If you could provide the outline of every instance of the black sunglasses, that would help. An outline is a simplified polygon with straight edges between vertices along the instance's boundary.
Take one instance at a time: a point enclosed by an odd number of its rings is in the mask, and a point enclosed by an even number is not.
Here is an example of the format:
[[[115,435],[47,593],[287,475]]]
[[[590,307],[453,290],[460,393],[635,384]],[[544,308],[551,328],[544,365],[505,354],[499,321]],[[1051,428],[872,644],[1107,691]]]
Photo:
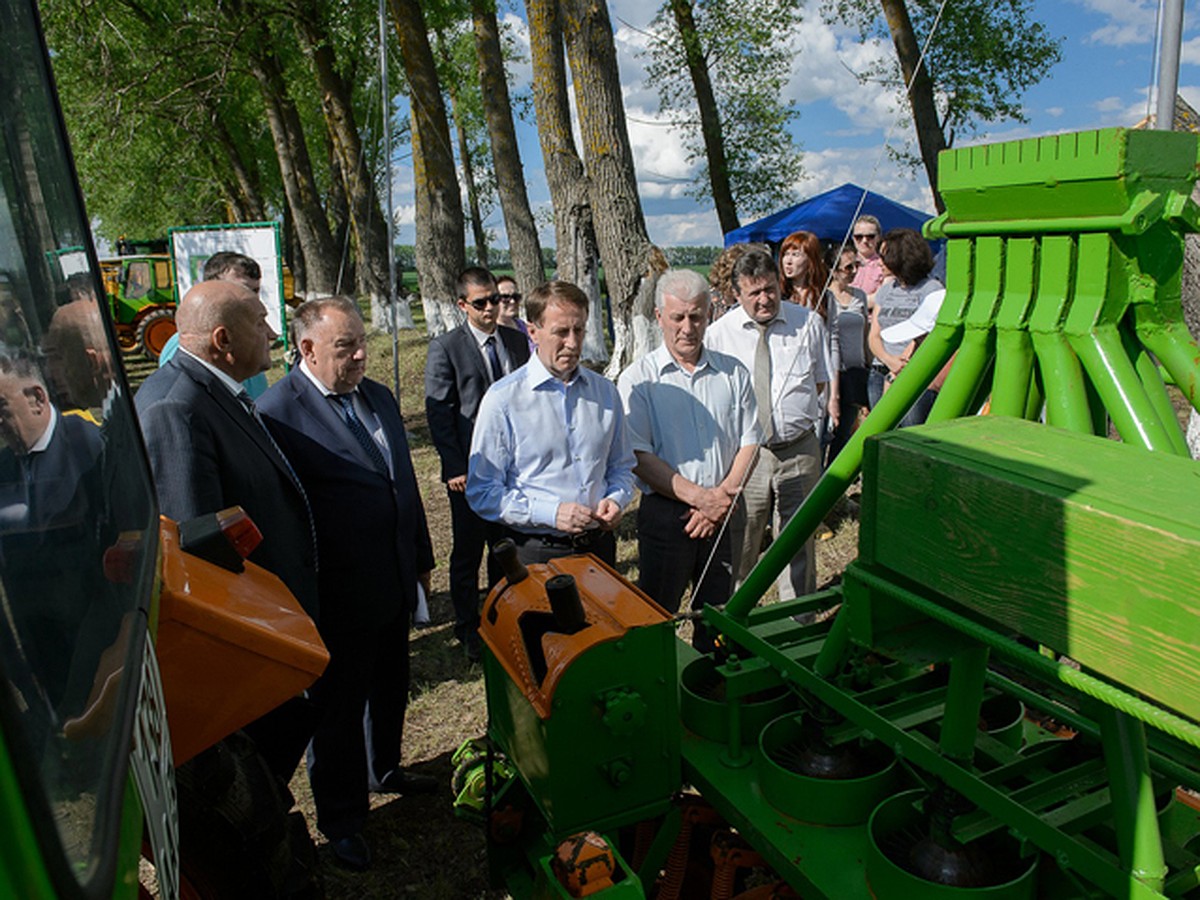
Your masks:
[[[853,234],[853,238],[856,240],[878,239],[878,234],[871,233],[869,234]]]
[[[477,298],[469,301],[465,301],[475,309],[480,311],[484,310],[487,306],[494,305],[498,305],[501,301],[501,296],[497,294],[492,294],[487,296]]]
[[[522,294],[518,292],[512,293],[501,293],[498,295],[501,302],[520,302],[522,298]]]

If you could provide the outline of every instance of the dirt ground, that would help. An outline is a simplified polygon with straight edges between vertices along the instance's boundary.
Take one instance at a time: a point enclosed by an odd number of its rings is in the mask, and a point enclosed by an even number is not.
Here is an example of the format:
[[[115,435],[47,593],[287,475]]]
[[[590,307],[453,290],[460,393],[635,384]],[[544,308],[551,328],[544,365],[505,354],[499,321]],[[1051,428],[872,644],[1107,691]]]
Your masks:
[[[455,817],[452,808],[450,757],[464,740],[484,734],[487,725],[481,667],[468,664],[452,630],[453,615],[448,592],[447,562],[451,544],[449,508],[424,416],[423,374],[427,341],[422,330],[401,332],[399,352],[400,404],[409,431],[414,465],[421,489],[438,565],[433,574],[433,595],[430,599],[431,626],[412,632],[412,695],[405,729],[404,763],[415,771],[436,777],[445,787],[433,796],[407,798],[372,794],[372,810],[363,833],[374,854],[374,866],[366,873],[354,873],[336,865],[316,825],[311,796],[303,767],[290,784],[317,845],[326,894],[330,900],[407,897],[435,900],[507,897],[504,891],[489,890],[482,830]],[[836,523],[833,531],[817,544],[818,581],[821,586],[836,578],[856,553],[858,525],[856,515],[849,514]],[[390,337],[374,334],[370,340],[369,375],[392,388],[394,382]],[[619,569],[626,578],[637,579],[634,515],[627,514],[619,531]],[[131,382],[138,383],[154,368],[144,361],[126,360]],[[279,361],[268,376],[273,380],[283,375]]]

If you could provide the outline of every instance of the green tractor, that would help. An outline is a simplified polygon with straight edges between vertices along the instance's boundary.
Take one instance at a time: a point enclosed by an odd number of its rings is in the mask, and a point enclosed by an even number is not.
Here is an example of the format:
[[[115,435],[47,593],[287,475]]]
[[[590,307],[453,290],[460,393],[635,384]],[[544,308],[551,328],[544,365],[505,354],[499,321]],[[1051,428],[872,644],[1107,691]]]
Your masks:
[[[120,349],[126,353],[141,352],[156,362],[168,339],[175,333],[174,314],[176,304],[174,271],[171,256],[150,245],[162,244],[165,252],[165,242],[144,242],[150,252],[142,251],[143,244],[124,245],[131,242],[120,241],[122,255],[99,260],[100,267]]]

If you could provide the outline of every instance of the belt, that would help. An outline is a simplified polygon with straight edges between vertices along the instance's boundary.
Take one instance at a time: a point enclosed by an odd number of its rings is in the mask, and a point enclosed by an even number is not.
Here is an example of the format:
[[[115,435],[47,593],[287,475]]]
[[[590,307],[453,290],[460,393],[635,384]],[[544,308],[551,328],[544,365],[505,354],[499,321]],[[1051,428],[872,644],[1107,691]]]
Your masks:
[[[873,362],[870,367],[871,369],[887,373],[891,370],[884,364]]]
[[[788,440],[772,442],[765,445],[767,449],[773,452],[777,452],[793,446],[813,434],[813,430],[808,428]]]

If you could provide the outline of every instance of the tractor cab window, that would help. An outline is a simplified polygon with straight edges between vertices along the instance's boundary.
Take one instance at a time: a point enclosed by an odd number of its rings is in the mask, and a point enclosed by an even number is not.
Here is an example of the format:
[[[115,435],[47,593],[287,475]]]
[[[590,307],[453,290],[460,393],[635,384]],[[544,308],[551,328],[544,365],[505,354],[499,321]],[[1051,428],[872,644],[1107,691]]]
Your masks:
[[[146,261],[135,261],[127,264],[125,279],[125,289],[124,294],[127,299],[134,300],[143,298],[148,294],[152,286],[150,263]]]
[[[12,3],[0,13],[7,52],[0,58],[0,767],[11,764],[18,790],[14,796],[10,779],[0,778],[0,800],[11,822],[28,822],[25,835],[4,834],[11,845],[37,847],[59,896],[77,896],[81,885],[93,895],[111,892],[121,811],[125,796],[157,541],[157,526],[149,477],[125,381],[101,302],[105,296],[51,86],[33,4]]]

